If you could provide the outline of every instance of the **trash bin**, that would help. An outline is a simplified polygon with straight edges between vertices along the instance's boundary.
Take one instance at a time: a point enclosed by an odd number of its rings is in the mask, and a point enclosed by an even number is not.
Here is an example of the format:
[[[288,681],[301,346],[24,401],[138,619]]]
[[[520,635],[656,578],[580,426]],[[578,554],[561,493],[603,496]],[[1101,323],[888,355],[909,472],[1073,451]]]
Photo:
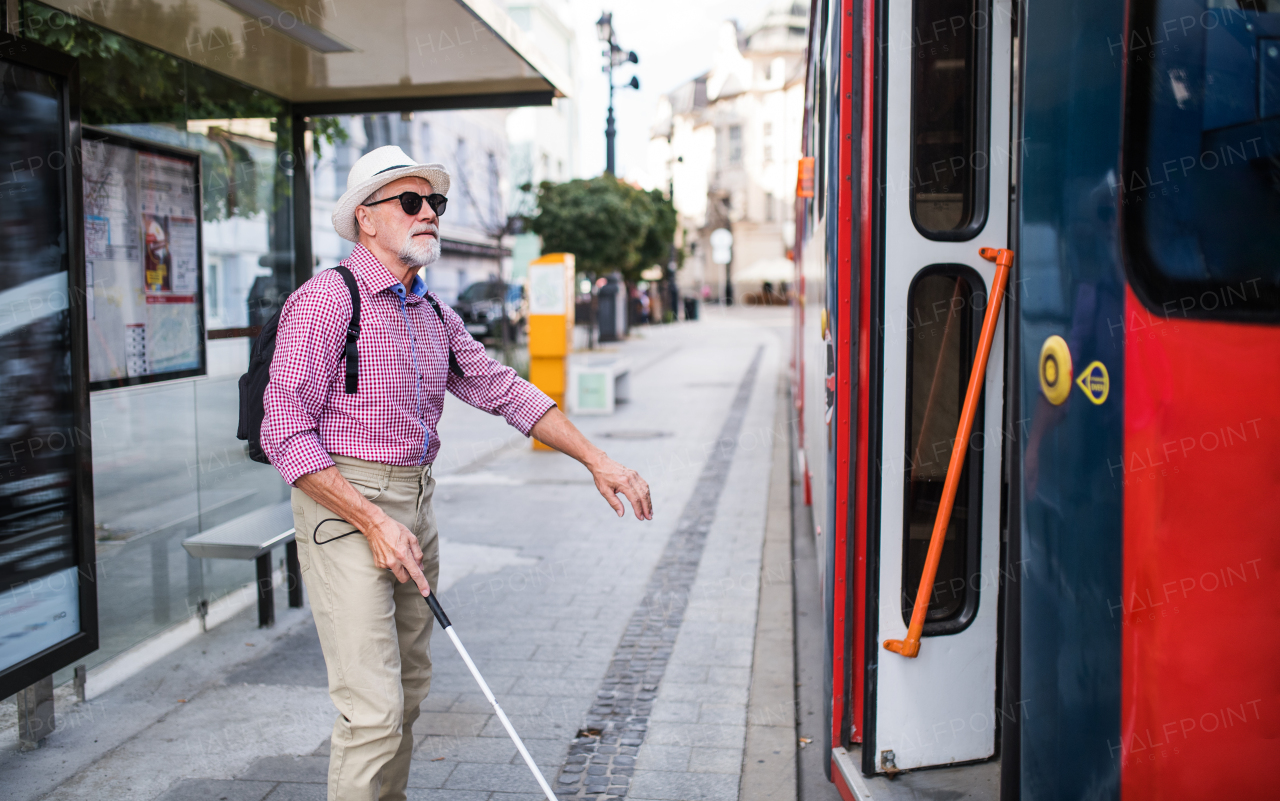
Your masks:
[[[682,297],[684,308],[684,316],[686,321],[696,321],[698,318],[698,299],[695,297]]]
[[[619,327],[618,313],[617,315],[619,285],[611,280],[598,289],[596,306],[597,312],[598,342],[615,342],[620,340],[618,332]]]
[[[597,296],[597,324],[600,343],[621,341],[628,331],[628,300],[626,287],[619,274],[615,273],[607,277],[606,283],[599,288]]]

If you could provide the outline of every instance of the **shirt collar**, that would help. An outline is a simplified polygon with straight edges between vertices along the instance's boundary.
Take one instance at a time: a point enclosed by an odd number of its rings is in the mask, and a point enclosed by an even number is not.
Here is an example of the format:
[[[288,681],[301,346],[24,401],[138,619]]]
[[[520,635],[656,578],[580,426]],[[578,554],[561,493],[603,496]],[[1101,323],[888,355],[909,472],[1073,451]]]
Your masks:
[[[369,251],[361,244],[356,244],[350,255],[342,263],[363,279],[373,294],[390,289],[402,298],[406,295],[403,283]],[[426,297],[426,285],[420,275],[414,274],[409,292],[419,297]]]
[[[426,286],[425,282],[420,275],[415,273],[410,289],[410,293],[419,297],[426,297]],[[403,284],[397,284],[401,291],[403,291]]]

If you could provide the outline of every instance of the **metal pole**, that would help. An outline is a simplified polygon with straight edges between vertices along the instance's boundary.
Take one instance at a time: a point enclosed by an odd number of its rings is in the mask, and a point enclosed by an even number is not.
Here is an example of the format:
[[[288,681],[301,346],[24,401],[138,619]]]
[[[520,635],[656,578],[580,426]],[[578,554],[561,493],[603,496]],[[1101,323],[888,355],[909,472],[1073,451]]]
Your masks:
[[[502,233],[495,237],[495,248],[498,253],[498,281],[501,301],[500,312],[500,345],[503,364],[510,367],[514,367],[508,333],[508,303],[507,299],[508,287],[503,269],[501,252],[502,244]],[[509,220],[506,227],[510,226]]]
[[[930,603],[937,571],[968,447],[1005,289],[1014,256],[1011,250],[982,247],[978,251],[982,258],[995,262],[997,266],[961,413],[934,525],[907,633],[904,639],[886,639],[883,644],[884,649],[915,659],[919,652],[923,627]]]
[[[609,71],[609,102],[607,118],[606,135],[607,156],[606,171],[611,175],[616,175],[615,164],[615,137],[616,133],[613,103],[614,87],[612,82],[613,62],[611,53]]]
[[[273,573],[271,565],[271,552],[267,551],[256,558],[256,577],[259,620],[259,628],[270,628],[274,626],[275,620],[273,585]]]
[[[290,539],[286,546],[287,584],[288,594],[288,603],[290,608],[301,608],[303,604],[303,587],[296,539]]]
[[[281,283],[280,302],[289,293],[311,278],[315,266],[311,235],[311,192],[308,155],[306,148],[306,134],[310,123],[309,118],[294,113],[291,120],[290,152],[292,156],[292,169],[291,204],[293,229],[290,243],[286,231],[280,231],[278,237],[280,241],[271,243],[273,251],[285,251],[288,244],[292,244],[293,255],[286,278]],[[286,267],[273,265],[273,271],[279,276],[285,272]],[[265,313],[263,323],[271,316]]]

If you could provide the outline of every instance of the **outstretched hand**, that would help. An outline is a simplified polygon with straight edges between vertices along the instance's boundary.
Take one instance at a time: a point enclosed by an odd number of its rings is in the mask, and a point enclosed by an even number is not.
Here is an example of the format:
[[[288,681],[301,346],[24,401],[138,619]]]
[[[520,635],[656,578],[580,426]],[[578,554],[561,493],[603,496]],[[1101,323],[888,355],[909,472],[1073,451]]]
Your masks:
[[[591,472],[597,488],[601,494],[620,517],[625,516],[625,506],[617,496],[621,494],[628,499],[638,520],[651,520],[653,516],[649,485],[636,471],[619,464],[602,452],[597,460],[587,465]]]
[[[531,435],[543,443],[576,459],[589,469],[598,490],[619,516],[624,517],[627,509],[617,495],[624,495],[630,503],[638,520],[653,520],[653,508],[648,484],[638,473],[618,463],[590,442],[557,407],[551,407],[531,429]]]

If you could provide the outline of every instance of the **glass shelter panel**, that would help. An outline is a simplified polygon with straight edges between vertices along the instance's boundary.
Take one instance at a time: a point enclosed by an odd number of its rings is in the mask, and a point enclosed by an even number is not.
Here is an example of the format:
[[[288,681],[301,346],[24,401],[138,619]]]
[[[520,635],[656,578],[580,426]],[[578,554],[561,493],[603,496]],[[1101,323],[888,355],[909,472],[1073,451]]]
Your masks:
[[[200,163],[200,237],[203,266],[202,305],[206,375],[146,385],[102,390],[92,394],[97,549],[102,647],[86,661],[97,664],[192,615],[201,600],[213,602],[255,580],[252,562],[191,559],[180,544],[185,538],[267,505],[287,502],[289,489],[272,467],[250,461],[235,436],[238,416],[237,381],[246,368],[254,327],[268,320],[294,285],[291,112],[287,102],[48,6],[23,2],[23,34],[80,61],[83,123],[94,128],[196,153]]]
[[[908,303],[908,443],[906,468],[902,616],[909,623],[943,490],[973,358],[981,312],[973,307],[983,301],[978,278],[954,268],[924,270],[911,287]],[[978,566],[980,483],[970,477],[981,468],[980,450],[969,446],[947,531],[926,621],[925,634],[951,633],[963,629],[976,613],[978,600]],[[981,422],[977,422],[971,442],[981,442]]]

